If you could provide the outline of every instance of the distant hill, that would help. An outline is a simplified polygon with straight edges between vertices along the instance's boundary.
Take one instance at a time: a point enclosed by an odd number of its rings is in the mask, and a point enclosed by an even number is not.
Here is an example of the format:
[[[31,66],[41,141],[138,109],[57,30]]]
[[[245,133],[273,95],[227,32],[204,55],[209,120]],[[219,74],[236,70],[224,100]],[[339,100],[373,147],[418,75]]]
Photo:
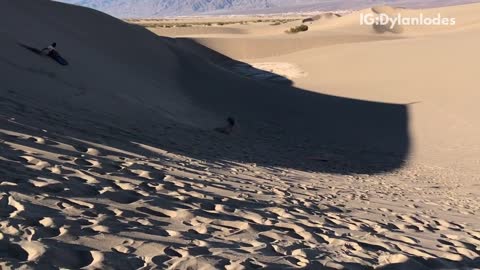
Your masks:
[[[215,11],[240,10],[266,9],[274,7],[271,0],[179,0],[94,0],[63,0],[63,2],[80,5],[96,9],[121,17],[136,17],[174,15],[185,15],[199,13],[203,13]]]
[[[207,14],[265,13],[299,11],[344,9],[353,9],[366,7],[375,5],[386,4],[413,7],[436,6],[478,2],[474,0],[370,0],[358,0],[354,1],[340,0],[59,0],[57,1],[94,8],[118,17],[145,17],[168,16],[184,15]]]

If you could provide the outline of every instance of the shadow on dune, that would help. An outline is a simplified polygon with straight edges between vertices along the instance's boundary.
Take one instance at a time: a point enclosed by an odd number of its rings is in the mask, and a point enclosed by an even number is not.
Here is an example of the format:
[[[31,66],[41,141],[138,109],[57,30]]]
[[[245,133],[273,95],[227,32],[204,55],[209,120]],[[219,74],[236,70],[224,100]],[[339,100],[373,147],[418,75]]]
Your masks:
[[[310,171],[340,174],[363,173],[373,174],[391,171],[402,167],[409,154],[408,106],[358,100],[315,93],[293,87],[292,82],[285,78],[279,79],[279,75],[257,70],[247,64],[229,58],[188,39],[155,38],[160,43],[167,44],[176,55],[181,69],[175,80],[181,84],[181,88],[194,104],[216,115],[220,120],[233,116],[238,124],[231,136],[215,132],[212,127],[198,124],[196,128],[165,119],[160,114],[154,117],[137,119],[143,123],[135,127],[119,120],[114,124],[105,116],[97,115],[93,112],[82,114],[71,113],[67,121],[54,121],[49,130],[87,141],[96,142],[119,148],[125,147],[125,142],[137,142],[195,158],[213,162],[223,160],[237,162],[246,162],[268,167],[275,166]],[[252,79],[240,74],[231,67],[240,66],[246,67],[255,74],[262,74],[274,80]],[[4,97],[5,101],[17,102],[22,99]],[[155,35],[142,28],[146,35]],[[3,115],[19,116],[2,111]],[[49,108],[46,113],[53,113],[54,108]],[[219,126],[225,123],[218,121]]]
[[[260,165],[285,167],[303,170],[343,174],[354,173],[378,173],[391,171],[400,168],[408,157],[409,150],[408,107],[403,105],[372,102],[320,94],[293,87],[292,82],[286,78],[278,79],[279,75],[256,69],[248,64],[235,60],[203,46],[191,39],[181,38],[177,39],[163,39],[177,50],[177,55],[184,70],[179,80],[189,96],[205,108],[225,117],[232,116],[238,120],[240,126],[231,136],[221,136],[213,141],[195,144],[196,153],[185,153],[191,156],[202,159],[217,159],[256,163]],[[258,76],[247,78],[245,73],[236,71],[237,66],[247,67],[251,74],[259,74],[267,80],[259,80]],[[209,153],[213,146],[223,149]],[[177,139],[177,143],[181,143],[181,137]],[[187,145],[190,140],[182,142]]]

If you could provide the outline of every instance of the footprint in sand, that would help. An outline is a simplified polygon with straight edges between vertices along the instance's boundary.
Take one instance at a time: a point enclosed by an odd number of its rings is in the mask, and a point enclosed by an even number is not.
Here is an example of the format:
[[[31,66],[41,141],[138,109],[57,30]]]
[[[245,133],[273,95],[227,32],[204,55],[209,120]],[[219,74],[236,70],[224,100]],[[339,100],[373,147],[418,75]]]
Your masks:
[[[44,178],[40,178],[35,180],[30,180],[29,182],[40,191],[47,193],[59,193],[65,190],[65,185],[62,183],[58,181],[50,179]]]
[[[92,167],[96,164],[99,164],[97,163],[96,162],[81,158],[76,158],[74,161],[75,164],[79,166],[88,167]]]
[[[85,153],[87,152],[89,148],[85,146],[81,145],[73,145],[73,148],[77,151],[81,153]]]
[[[52,167],[50,163],[41,160],[31,156],[20,156],[30,165],[27,165],[27,167],[38,170],[42,170],[47,168]]]
[[[65,186],[68,190],[67,189],[66,194],[76,196],[87,197],[91,197],[95,196],[99,194],[99,187],[96,185],[91,185],[87,183],[87,181],[81,178],[77,177],[67,177],[68,180],[65,181]]]
[[[9,242],[8,240],[3,239],[1,240],[0,241],[0,258],[9,258],[14,259],[20,261],[27,261],[29,257],[29,253],[19,245],[14,243]]]
[[[13,212],[17,211],[17,208],[16,208],[9,203],[10,199],[10,196],[6,194],[1,194],[0,197],[0,217],[5,218],[10,217]]]
[[[114,247],[113,246],[112,250],[122,254],[130,254],[136,250],[132,247],[125,245],[119,245]]]
[[[119,191],[107,191],[101,194],[101,196],[118,203],[125,204],[130,204],[137,201],[141,199],[142,195],[134,191],[130,190],[123,190]]]
[[[52,265],[60,268],[73,269],[77,269],[89,266],[91,264],[92,264],[99,254],[97,252],[93,252],[82,247],[68,244],[62,244],[55,247],[50,248],[45,252],[45,256],[42,256],[41,260],[39,260],[39,264]]]
[[[3,214],[9,214],[10,219],[15,217],[24,211],[25,211],[25,207],[23,203],[19,201],[18,201],[12,196],[4,194],[1,199],[1,204],[6,208],[1,208],[5,209]]]

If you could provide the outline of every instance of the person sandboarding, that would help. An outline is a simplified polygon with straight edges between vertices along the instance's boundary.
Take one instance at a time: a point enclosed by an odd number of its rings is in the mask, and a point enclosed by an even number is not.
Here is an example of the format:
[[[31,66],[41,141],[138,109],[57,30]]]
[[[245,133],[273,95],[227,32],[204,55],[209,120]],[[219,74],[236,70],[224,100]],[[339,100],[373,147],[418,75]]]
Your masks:
[[[222,133],[228,135],[230,135],[234,130],[234,128],[236,124],[236,120],[232,117],[228,117],[226,120],[227,123],[226,126],[213,129],[217,132]]]
[[[41,50],[41,54],[45,55],[50,57],[58,63],[62,65],[68,65],[68,62],[62,57],[60,55],[56,49],[57,44],[55,43],[57,42],[53,42],[52,44],[45,48]]]
[[[37,54],[50,57],[51,58],[57,62],[58,64],[66,66],[68,63],[58,52],[56,49],[57,45],[54,41],[52,44],[47,47],[40,50],[36,48],[28,46],[29,45],[19,44],[19,45]]]

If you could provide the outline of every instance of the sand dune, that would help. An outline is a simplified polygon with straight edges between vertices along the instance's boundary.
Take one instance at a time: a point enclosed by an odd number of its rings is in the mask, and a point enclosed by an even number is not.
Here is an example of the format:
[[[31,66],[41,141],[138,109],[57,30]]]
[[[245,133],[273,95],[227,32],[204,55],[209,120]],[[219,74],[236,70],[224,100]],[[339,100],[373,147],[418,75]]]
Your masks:
[[[365,15],[377,13],[372,9],[360,10],[341,17],[336,16],[304,23],[311,29],[307,32],[297,35],[286,35],[285,31],[291,27],[301,24],[301,20],[273,26],[267,24],[253,25],[247,30],[243,27],[238,27],[237,35],[228,35],[235,32],[230,28],[228,33],[212,32],[205,36],[206,30],[194,31],[190,34],[176,34],[167,29],[152,29],[157,35],[191,37],[199,43],[236,59],[250,59],[281,56],[303,50],[348,43],[367,42],[427,36],[449,32],[463,31],[477,27],[480,23],[476,15],[478,4],[460,6],[431,9],[410,10],[397,8],[391,8],[389,13],[393,16],[397,14],[407,17],[418,17],[420,13],[427,17],[434,17],[439,14],[446,18],[457,18],[456,25],[451,27],[433,26],[407,26],[397,27],[396,31],[379,34],[371,27],[360,25],[361,14]],[[379,7],[377,12],[384,11],[385,7]]]
[[[480,143],[476,135],[480,130],[476,118],[476,100],[471,98],[477,96],[475,87],[479,82],[475,74],[475,63],[480,61],[475,50],[479,43],[480,22],[475,14],[480,8],[479,4],[467,5],[429,9],[412,10],[383,6],[359,11],[340,17],[335,17],[325,21],[319,20],[307,23],[310,27],[309,31],[295,35],[288,35],[272,30],[270,37],[251,34],[239,36],[192,37],[195,41],[236,59],[243,59],[253,66],[259,67],[269,73],[286,75],[298,87],[312,91],[350,98],[407,105],[409,109],[413,150],[409,159],[435,166],[446,167],[455,166],[459,169],[477,173],[479,148],[472,146]],[[377,33],[372,27],[360,25],[360,14],[386,13],[414,17],[419,15],[436,17],[438,13],[447,18],[456,18],[456,24],[452,26],[402,26],[401,33]],[[291,74],[308,74],[308,76],[298,76],[285,73],[285,65],[295,67]],[[252,33],[266,31],[253,29]],[[438,74],[449,74],[442,77]]]
[[[446,31],[408,30],[400,35],[379,35],[366,28],[356,34],[353,15],[312,22],[310,31],[296,35],[284,34],[285,29],[297,24],[238,26],[240,30],[198,34],[196,39],[160,37],[145,28],[120,21],[99,12],[44,0],[0,1],[0,43],[0,203],[0,269],[422,269],[474,269],[479,267],[480,241],[478,189],[478,129],[475,104],[477,31],[474,15],[479,5],[444,8],[466,20],[456,28]],[[24,49],[19,43],[41,48],[56,40],[60,53],[71,63],[67,67]],[[230,135],[214,132],[214,128],[225,125],[226,117],[234,117],[237,123]],[[442,64],[454,69],[446,72]]]

